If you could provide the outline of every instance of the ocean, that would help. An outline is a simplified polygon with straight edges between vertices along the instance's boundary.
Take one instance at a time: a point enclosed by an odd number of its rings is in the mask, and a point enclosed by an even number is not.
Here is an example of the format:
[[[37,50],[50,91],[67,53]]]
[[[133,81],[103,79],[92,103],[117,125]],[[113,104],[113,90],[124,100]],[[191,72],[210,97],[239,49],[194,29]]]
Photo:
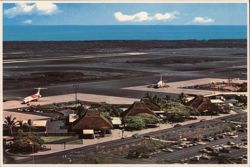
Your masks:
[[[150,26],[146,25],[130,26],[84,26],[74,25],[70,26],[66,25],[62,25],[58,26],[3,26],[3,40],[6,41],[80,41],[103,40],[199,40],[222,39],[247,39],[247,26],[195,26],[191,25],[187,26],[168,26],[160,25]]]

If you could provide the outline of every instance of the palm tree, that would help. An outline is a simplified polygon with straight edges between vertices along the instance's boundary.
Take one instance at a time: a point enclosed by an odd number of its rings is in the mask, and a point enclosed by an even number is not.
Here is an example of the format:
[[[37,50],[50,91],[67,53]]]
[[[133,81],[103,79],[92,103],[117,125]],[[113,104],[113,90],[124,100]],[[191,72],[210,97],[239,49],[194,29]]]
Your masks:
[[[15,127],[17,122],[16,121],[16,117],[12,118],[12,115],[5,117],[5,121],[4,122],[6,126],[7,126],[9,130],[9,133],[12,137],[13,133],[13,128]]]
[[[17,122],[18,124],[18,125],[22,131],[28,131],[26,130],[30,128],[28,127],[30,127],[28,123],[25,123],[21,120]]]
[[[24,124],[22,120],[21,120],[19,121],[17,121],[17,123],[21,130],[22,128],[23,130]]]
[[[185,101],[186,95],[182,92],[178,97],[178,101],[183,104],[185,103]]]
[[[152,97],[150,93],[148,92],[146,92],[144,96],[144,98],[148,98],[152,100]]]
[[[27,122],[29,129],[30,133],[31,132],[32,124],[31,118],[30,120],[29,118]]]

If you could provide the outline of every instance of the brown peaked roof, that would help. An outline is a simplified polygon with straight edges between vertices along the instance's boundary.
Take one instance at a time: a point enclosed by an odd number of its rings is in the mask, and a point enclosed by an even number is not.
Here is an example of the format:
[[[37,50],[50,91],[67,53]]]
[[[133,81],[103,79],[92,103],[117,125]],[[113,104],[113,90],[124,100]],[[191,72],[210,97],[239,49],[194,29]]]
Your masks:
[[[198,108],[198,107],[203,101],[203,97],[201,96],[196,96],[196,97],[187,103],[187,105],[192,106],[190,107]]]
[[[73,123],[73,125],[72,129],[77,130],[88,129],[92,129],[96,130],[101,129],[109,129],[113,128],[113,126],[111,122],[108,119],[101,115],[100,111],[96,109],[89,109],[91,110],[87,110],[85,114],[80,118]]]
[[[148,113],[146,114],[156,115],[152,112],[153,111],[149,109],[144,102],[141,101],[137,101],[135,102],[126,110],[120,115],[123,117],[130,116],[134,116],[139,114],[142,113]]]
[[[160,106],[159,106],[152,101],[151,99],[147,98],[142,98],[141,101],[145,103],[145,104],[150,110],[155,111],[159,111],[160,110]]]
[[[207,112],[217,111],[221,109],[216,105],[212,103],[211,102],[209,98],[201,96],[198,96],[196,97],[187,104],[192,107],[197,109],[200,112],[205,112],[203,111],[207,110]]]

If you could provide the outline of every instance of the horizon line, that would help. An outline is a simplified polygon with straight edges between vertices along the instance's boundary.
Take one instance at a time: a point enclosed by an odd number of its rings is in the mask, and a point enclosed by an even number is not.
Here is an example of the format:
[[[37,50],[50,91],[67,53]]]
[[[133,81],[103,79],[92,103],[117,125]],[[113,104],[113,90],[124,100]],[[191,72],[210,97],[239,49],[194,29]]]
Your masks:
[[[177,39],[173,40],[165,39],[142,39],[144,40],[138,39],[123,39],[125,40],[121,39],[117,40],[113,39],[107,40],[108,39],[104,40],[105,39],[99,40],[3,40],[3,42],[84,42],[97,41],[101,41],[99,42],[104,41],[219,41],[223,40],[225,41],[242,40],[247,40],[247,38],[230,38],[226,39],[220,38],[212,38],[210,39]]]
[[[46,25],[33,24],[29,25],[19,24],[14,24],[12,25],[2,25],[5,26],[247,26],[249,25],[239,24],[235,25],[221,24],[210,25],[206,24],[201,25],[199,24],[186,24],[180,25],[182,24],[171,25],[167,25],[161,24],[157,25],[151,24],[147,25],[143,24],[137,24],[131,25],[125,24],[119,25],[115,24],[105,25],[89,25],[73,24],[66,24],[52,25],[54,24]]]

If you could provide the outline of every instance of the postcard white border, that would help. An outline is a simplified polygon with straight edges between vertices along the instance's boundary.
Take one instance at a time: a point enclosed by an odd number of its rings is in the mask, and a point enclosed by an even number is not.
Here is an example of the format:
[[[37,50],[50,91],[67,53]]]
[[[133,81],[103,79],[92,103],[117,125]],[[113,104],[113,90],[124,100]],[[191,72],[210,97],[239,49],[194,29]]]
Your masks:
[[[247,60],[248,72],[247,76],[248,84],[248,94],[249,96],[249,79],[250,74],[249,64],[250,66],[249,57],[249,20],[249,0],[77,0],[79,1],[71,0],[73,1],[67,0],[50,0],[52,1],[44,0],[39,0],[35,1],[33,0],[29,1],[29,0],[24,1],[20,0],[12,1],[14,0],[4,0],[0,2],[0,23],[2,23],[0,27],[0,40],[3,41],[3,3],[22,3],[20,2],[26,3],[43,2],[66,3],[244,3],[248,4],[247,7],[247,45],[248,43],[247,50]],[[44,164],[19,164],[13,165],[7,164],[3,164],[3,145],[2,135],[3,137],[2,130],[2,123],[0,126],[1,135],[0,138],[0,151],[1,149],[0,158],[0,166],[15,167],[44,166],[56,166],[60,167],[65,166],[77,166],[94,167],[92,166],[98,167],[123,166],[130,167],[135,165],[119,164],[104,164],[100,165],[88,164],[51,164],[46,165]],[[212,164],[214,165],[206,164],[199,164],[195,165],[191,164],[154,164],[156,165],[148,164],[145,165],[141,164],[136,164],[136,166],[145,167],[151,167],[151,166],[155,167],[159,166],[166,167],[166,166],[177,167],[185,166],[192,167],[202,166],[211,167],[215,167],[219,166],[222,167],[226,166],[233,167],[248,167],[250,164],[250,157],[249,144],[250,134],[249,129],[250,125],[249,123],[250,117],[248,112],[248,151],[248,164]],[[3,119],[3,102],[2,104],[3,98],[3,77],[2,79],[3,73],[2,63],[3,61],[3,42],[1,42],[0,47],[1,52],[0,54],[1,68],[0,72],[1,80],[0,88],[1,92],[0,98],[1,102],[0,109],[1,113],[0,115],[0,119]],[[250,100],[248,95],[248,104],[247,110],[249,113],[249,104]]]

